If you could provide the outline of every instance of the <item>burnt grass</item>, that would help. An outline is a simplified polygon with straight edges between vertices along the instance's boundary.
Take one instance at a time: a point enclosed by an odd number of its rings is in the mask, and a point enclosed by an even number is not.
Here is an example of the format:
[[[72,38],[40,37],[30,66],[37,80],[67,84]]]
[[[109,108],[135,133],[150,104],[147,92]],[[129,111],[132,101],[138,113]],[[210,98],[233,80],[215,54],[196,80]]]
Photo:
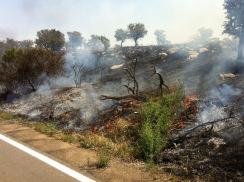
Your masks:
[[[186,178],[193,179],[198,176],[207,181],[243,181],[243,175],[244,161],[243,157],[244,147],[239,145],[239,142],[235,142],[222,145],[217,149],[213,143],[209,142],[213,137],[219,138],[218,133],[210,131],[212,132],[204,132],[198,135],[183,141],[177,144],[177,147],[173,148],[168,148],[163,151],[161,155],[161,164],[166,171],[173,173],[180,176],[185,176]],[[168,168],[164,165],[169,166],[173,164],[177,166],[177,168]]]
[[[160,155],[160,159],[157,165],[164,171],[192,180],[200,178],[206,181],[244,181],[244,111],[244,91],[244,68],[243,63],[235,62],[229,58],[227,52],[217,53],[201,53],[196,60],[188,60],[189,54],[188,49],[182,48],[174,53],[170,53],[169,48],[153,46],[146,46],[137,48],[129,47],[119,50],[121,54],[129,54],[126,56],[139,56],[137,75],[141,82],[148,83],[152,83],[152,78],[147,76],[152,72],[152,66],[157,67],[168,85],[175,85],[179,84],[179,78],[183,81],[186,88],[186,94],[195,94],[201,97],[207,96],[209,90],[224,83],[240,89],[242,93],[232,104],[233,111],[238,117],[238,123],[243,123],[236,129],[240,132],[230,140],[226,135],[230,135],[237,130],[232,129],[219,133],[212,129],[208,126],[193,136],[181,140],[175,143],[168,143]],[[130,119],[131,125],[124,131],[118,131],[117,138],[124,138],[124,134],[120,132],[125,132],[129,139],[134,141],[137,136],[135,130],[139,129],[140,120],[134,112],[140,107],[142,101],[122,101],[114,105],[106,111],[100,113],[96,123],[90,126],[93,133],[100,132],[105,136],[112,138],[115,135],[108,132],[115,121],[121,118]],[[101,84],[114,83],[121,82],[124,76],[123,68],[116,70],[109,70],[103,77]],[[237,74],[237,78],[220,81],[219,74],[224,72],[227,73],[231,72]],[[218,142],[212,142],[213,139],[223,139],[225,144],[218,144]],[[169,54],[164,60],[158,55],[162,52]],[[155,89],[155,84],[149,84],[147,89],[151,90]],[[76,116],[68,115],[72,118]],[[68,119],[62,118],[66,121]]]

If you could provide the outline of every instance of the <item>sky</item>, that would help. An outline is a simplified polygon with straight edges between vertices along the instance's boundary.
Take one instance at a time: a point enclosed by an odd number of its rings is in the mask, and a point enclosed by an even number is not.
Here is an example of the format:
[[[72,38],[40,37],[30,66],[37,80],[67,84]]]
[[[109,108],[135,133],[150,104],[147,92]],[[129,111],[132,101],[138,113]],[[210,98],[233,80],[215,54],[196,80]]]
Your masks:
[[[224,0],[0,0],[0,39],[4,39],[8,37],[20,40],[29,39],[35,39],[36,32],[42,29],[47,29],[55,28],[65,33],[69,31],[79,31],[87,40],[91,34],[103,35],[108,37],[113,45],[117,42],[114,37],[115,30],[119,28],[125,29],[129,23],[144,23],[148,33],[146,37],[138,43],[147,45],[156,44],[154,31],[158,29],[165,30],[168,39],[174,43],[180,43],[191,40],[199,28],[204,27],[213,29],[216,37],[222,36],[223,27],[223,23],[225,19],[225,12],[223,8],[223,4]]]

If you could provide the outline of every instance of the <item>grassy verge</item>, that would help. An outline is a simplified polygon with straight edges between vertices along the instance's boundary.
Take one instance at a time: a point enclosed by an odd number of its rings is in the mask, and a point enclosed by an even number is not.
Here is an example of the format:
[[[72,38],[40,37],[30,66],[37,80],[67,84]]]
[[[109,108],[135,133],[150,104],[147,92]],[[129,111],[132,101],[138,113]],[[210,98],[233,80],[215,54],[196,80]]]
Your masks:
[[[137,113],[125,118],[120,118],[110,123],[109,127],[95,132],[87,131],[80,133],[68,133],[58,128],[55,122],[29,122],[22,118],[17,119],[21,124],[31,127],[37,131],[51,137],[70,143],[78,145],[82,148],[93,149],[98,152],[99,161],[97,167],[106,167],[112,157],[117,157],[124,160],[132,160],[139,158],[148,162],[157,162],[159,154],[167,142],[171,125],[176,116],[181,104],[181,90],[176,90],[170,93],[159,96],[155,95],[149,97],[147,102],[143,103],[139,108],[134,108]],[[18,118],[10,113],[0,112],[0,117],[4,120],[10,120]]]

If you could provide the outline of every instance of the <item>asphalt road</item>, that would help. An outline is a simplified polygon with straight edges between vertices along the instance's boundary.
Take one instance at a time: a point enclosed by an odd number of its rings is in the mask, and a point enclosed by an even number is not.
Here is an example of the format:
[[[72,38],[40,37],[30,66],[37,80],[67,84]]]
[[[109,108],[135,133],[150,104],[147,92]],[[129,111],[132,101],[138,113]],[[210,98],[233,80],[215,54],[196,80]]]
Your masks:
[[[0,182],[73,182],[78,181],[73,178],[65,174],[50,166],[39,160],[20,150],[8,144],[1,140],[0,141]]]

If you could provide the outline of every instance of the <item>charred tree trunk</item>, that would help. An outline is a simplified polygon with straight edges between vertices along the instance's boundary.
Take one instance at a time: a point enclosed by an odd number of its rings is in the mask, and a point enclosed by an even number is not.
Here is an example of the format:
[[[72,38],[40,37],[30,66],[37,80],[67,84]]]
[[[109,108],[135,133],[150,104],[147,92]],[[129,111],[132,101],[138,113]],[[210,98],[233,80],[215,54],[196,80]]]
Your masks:
[[[34,93],[36,90],[37,90],[34,85],[30,79],[27,80],[27,81],[31,88]]]
[[[138,39],[134,39],[135,45],[135,47],[138,46]]]
[[[121,47],[123,47],[123,45],[124,41],[121,41]]]
[[[237,57],[238,61],[244,61],[244,29],[240,35],[239,40],[238,55],[238,59]]]

